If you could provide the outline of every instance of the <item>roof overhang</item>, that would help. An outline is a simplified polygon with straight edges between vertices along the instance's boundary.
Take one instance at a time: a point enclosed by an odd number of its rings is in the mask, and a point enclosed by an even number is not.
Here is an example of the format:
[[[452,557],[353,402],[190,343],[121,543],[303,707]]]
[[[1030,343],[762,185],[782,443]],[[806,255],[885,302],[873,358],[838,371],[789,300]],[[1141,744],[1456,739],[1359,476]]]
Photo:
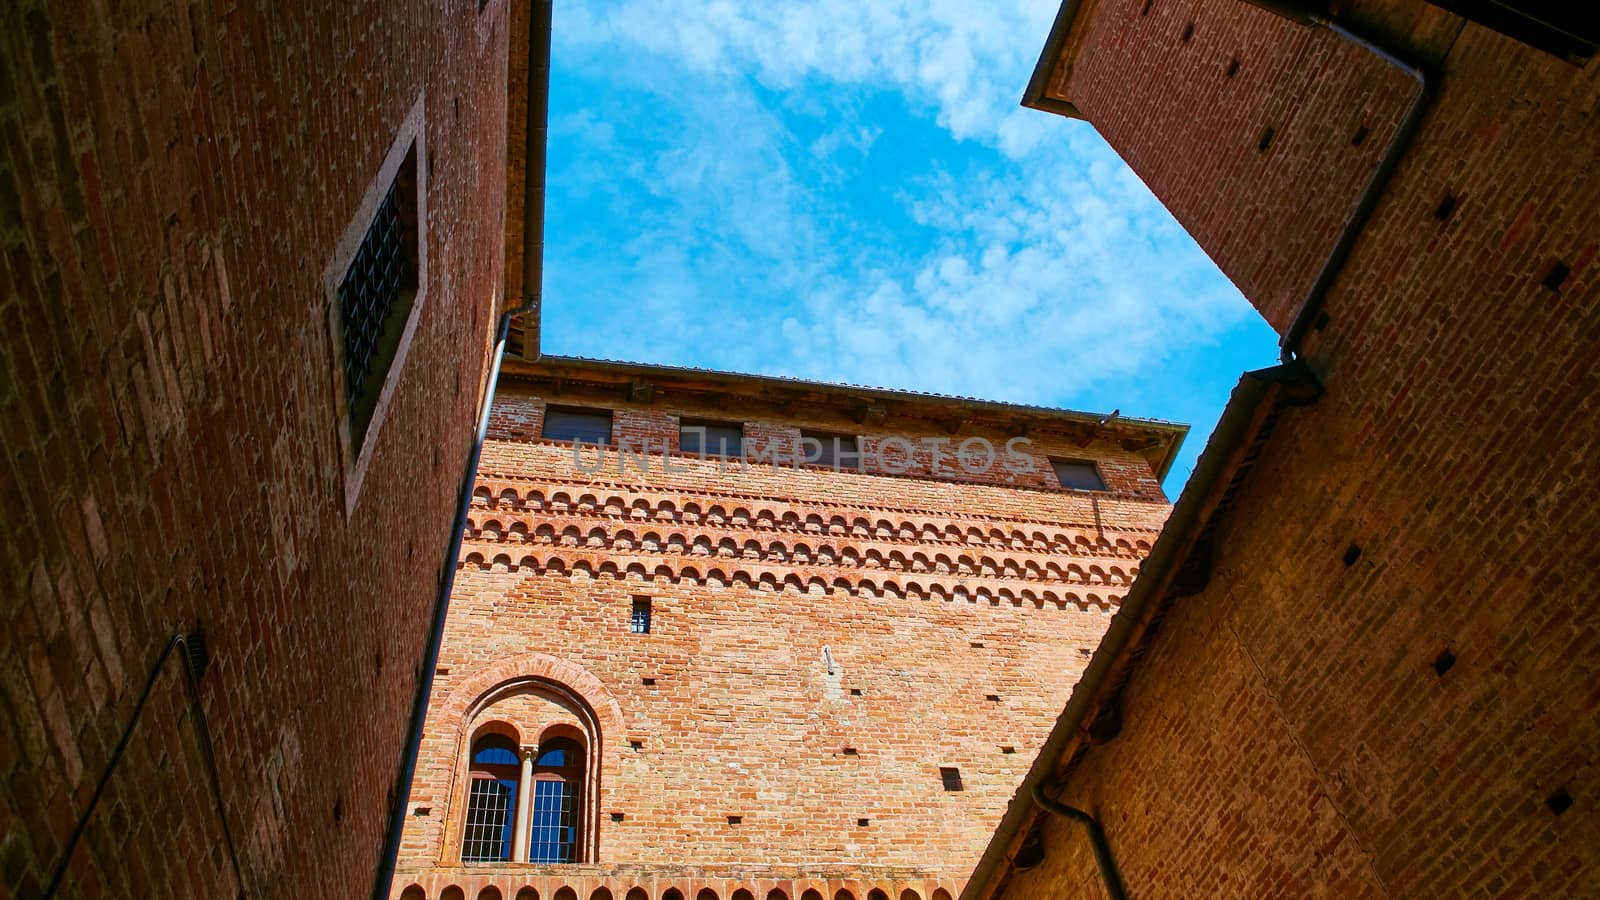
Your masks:
[[[1072,27],[1080,8],[1086,0],[1065,0],[1058,10],[1042,50],[1021,101],[1022,106],[1071,118],[1087,121],[1075,105],[1067,99],[1049,96],[1048,90]]]

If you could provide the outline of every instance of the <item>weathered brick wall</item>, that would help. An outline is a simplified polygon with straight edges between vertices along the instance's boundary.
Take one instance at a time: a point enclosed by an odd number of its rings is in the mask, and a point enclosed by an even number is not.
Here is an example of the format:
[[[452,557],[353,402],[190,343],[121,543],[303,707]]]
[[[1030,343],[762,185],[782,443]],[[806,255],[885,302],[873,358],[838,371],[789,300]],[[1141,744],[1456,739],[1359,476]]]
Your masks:
[[[1121,737],[1090,752],[1072,771],[1062,799],[1100,815],[1132,896],[1593,896],[1600,881],[1600,781],[1593,761],[1600,739],[1600,636],[1593,621],[1600,543],[1597,407],[1600,322],[1594,260],[1600,242],[1596,62],[1580,69],[1416,2],[1351,3],[1346,16],[1439,67],[1440,96],[1326,306],[1328,321],[1305,348],[1328,390],[1317,405],[1286,414],[1226,517],[1209,589],[1176,602],[1125,691]],[[1332,211],[1343,209],[1404,98],[1372,59],[1238,2],[1163,0],[1107,0],[1087,6],[1078,26],[1086,43],[1066,92],[1277,326],[1328,240]],[[1011,879],[1008,898],[1103,895],[1081,827],[1054,820],[1046,823],[1046,862]],[[1284,121],[1267,155],[1255,151],[1260,126]],[[1348,147],[1354,122],[1372,129],[1363,146]],[[1236,55],[1244,65],[1231,81],[1224,67]]]
[[[773,888],[796,900],[809,888],[832,900],[840,889],[862,900],[875,888],[895,898],[956,892],[1168,512],[1148,464],[1112,443],[1064,447],[1041,435],[1034,449],[1100,460],[1123,491],[1099,493],[753,464],[743,472],[681,454],[665,472],[658,452],[649,473],[578,472],[569,446],[537,440],[544,403],[511,382],[497,401],[451,610],[395,895],[414,882],[426,897],[495,884],[508,898],[530,885],[546,897],[565,884],[585,897],[602,886],[620,898],[638,886],[653,900],[674,886],[688,898],[707,888],[723,899],[741,887],[763,898]],[[491,718],[536,731],[544,722],[517,721],[513,703],[476,706],[497,684],[527,676],[547,678],[582,695],[600,722],[597,854],[576,866],[460,864],[464,755],[475,728]],[[680,415],[739,420],[737,411],[607,403],[616,410],[614,441],[676,435]],[[651,634],[629,633],[631,602],[642,595],[652,602]],[[747,436],[793,433],[795,422],[747,422]],[[945,791],[939,767],[959,767],[963,790]],[[814,424],[840,433],[860,430],[818,415]],[[889,421],[877,433],[922,437]]]
[[[164,666],[57,896],[358,896],[374,872],[419,659],[485,362],[502,253],[506,3],[356,3],[336,12],[311,4],[8,4],[0,22],[0,414],[8,463],[0,471],[0,508],[6,510],[0,672],[0,896],[38,897],[52,876],[170,635],[203,627],[213,662],[198,686],[221,779],[220,806],[239,852],[243,885],[236,885],[179,663]],[[425,98],[428,289],[421,319],[353,516],[344,512],[324,269],[418,96]]]

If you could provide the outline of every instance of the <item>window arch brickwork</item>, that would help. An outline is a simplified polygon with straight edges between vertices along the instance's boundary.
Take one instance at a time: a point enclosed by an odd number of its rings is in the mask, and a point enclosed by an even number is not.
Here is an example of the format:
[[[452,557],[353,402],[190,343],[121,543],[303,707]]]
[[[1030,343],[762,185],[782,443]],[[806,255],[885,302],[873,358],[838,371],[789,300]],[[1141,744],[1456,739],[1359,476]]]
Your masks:
[[[457,747],[451,752],[438,752],[412,792],[412,808],[429,808],[433,843],[440,858],[460,859],[463,835],[464,782],[467,772],[468,739],[487,723],[503,720],[502,712],[511,712],[532,702],[518,699],[527,694],[561,698],[571,714],[565,717],[552,715],[524,724],[523,744],[528,746],[550,725],[561,725],[585,739],[585,797],[591,823],[600,798],[598,786],[618,774],[620,749],[628,746],[626,725],[620,707],[597,677],[572,662],[542,653],[522,653],[501,658],[471,673],[452,689],[444,702],[429,710],[430,733],[454,737]],[[581,836],[577,858],[594,860],[597,847],[596,832],[592,826]]]

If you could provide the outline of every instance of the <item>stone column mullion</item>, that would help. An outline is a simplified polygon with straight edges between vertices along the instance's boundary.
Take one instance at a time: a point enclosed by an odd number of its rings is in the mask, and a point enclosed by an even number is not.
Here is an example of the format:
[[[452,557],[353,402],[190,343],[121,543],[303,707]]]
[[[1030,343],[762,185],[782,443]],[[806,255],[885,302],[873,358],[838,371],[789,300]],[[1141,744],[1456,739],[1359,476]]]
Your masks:
[[[511,861],[516,862],[526,862],[528,854],[529,823],[533,760],[536,750],[532,747],[522,747],[520,751],[521,760],[515,814]]]

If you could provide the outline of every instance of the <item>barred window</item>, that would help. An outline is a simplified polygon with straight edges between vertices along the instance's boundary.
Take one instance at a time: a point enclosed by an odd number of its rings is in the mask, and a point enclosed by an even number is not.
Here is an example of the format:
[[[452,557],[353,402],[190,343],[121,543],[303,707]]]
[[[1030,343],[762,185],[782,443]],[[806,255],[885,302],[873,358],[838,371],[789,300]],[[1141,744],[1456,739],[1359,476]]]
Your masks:
[[[575,863],[580,823],[578,790],[583,778],[583,747],[576,741],[565,737],[542,742],[534,768],[530,813],[529,863]]]
[[[379,202],[366,231],[337,288],[337,305],[342,339],[344,388],[352,446],[359,449],[369,428],[383,386],[398,351],[418,285],[418,251],[415,147],[410,149]]]
[[[651,600],[647,597],[637,597],[633,598],[630,626],[630,632],[637,634],[648,634],[651,629]]]
[[[503,861],[509,859],[520,768],[517,746],[510,738],[500,735],[486,735],[474,744],[471,758],[462,857],[464,862]]]

